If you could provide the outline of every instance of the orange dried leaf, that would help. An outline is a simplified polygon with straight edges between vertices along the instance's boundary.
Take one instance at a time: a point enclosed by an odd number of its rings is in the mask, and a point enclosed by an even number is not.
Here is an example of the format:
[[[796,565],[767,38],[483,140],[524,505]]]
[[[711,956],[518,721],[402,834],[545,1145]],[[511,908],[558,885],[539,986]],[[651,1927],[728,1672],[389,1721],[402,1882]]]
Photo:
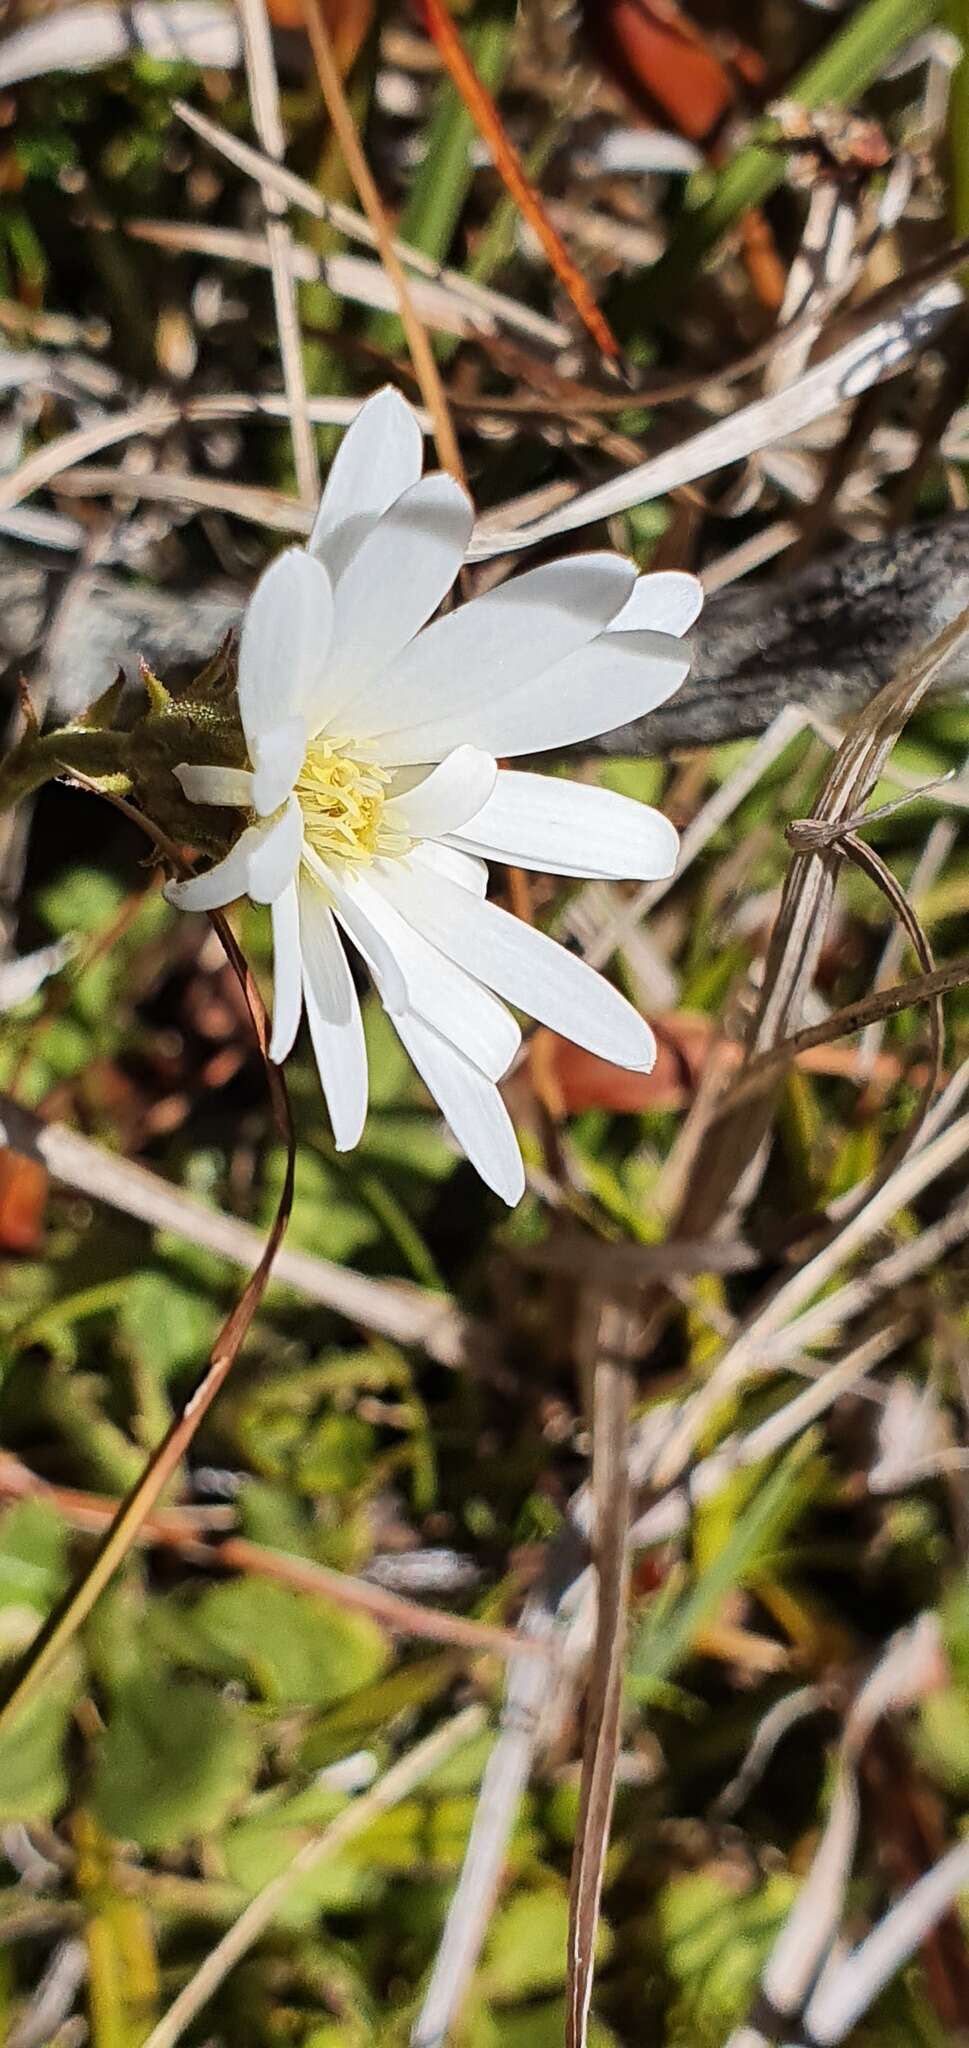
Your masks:
[[[692,140],[700,142],[718,125],[734,100],[733,85],[726,67],[692,22],[669,0],[605,0],[605,4],[588,4],[588,22],[632,95],[643,93],[666,113],[680,133]]]
[[[40,1162],[7,1147],[0,1148],[0,1249],[5,1251],[28,1252],[36,1250],[40,1244],[49,1182],[45,1168]]]
[[[622,1069],[546,1030],[535,1034],[531,1059],[538,1059],[551,1076],[561,1114],[576,1114],[593,1108],[618,1113],[681,1109],[693,1093],[697,1060],[709,1045],[709,1026],[699,1043],[688,1027],[707,1020],[665,1018],[658,1040],[656,1063],[649,1074]],[[669,1026],[683,1024],[682,1038]]]

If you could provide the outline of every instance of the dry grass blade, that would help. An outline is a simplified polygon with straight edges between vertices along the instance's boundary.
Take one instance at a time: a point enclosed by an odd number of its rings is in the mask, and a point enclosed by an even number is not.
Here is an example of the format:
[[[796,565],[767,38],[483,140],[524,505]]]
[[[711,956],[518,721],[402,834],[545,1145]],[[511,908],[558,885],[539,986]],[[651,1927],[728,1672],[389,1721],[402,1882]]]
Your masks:
[[[571,1694],[571,1668],[562,1655],[565,1626],[571,1603],[587,1567],[587,1549],[580,1523],[570,1513],[548,1554],[540,1584],[527,1600],[518,1629],[525,1642],[539,1643],[550,1653],[541,1660],[523,1654],[509,1664],[499,1734],[485,1769],[461,1871],[420,2010],[411,2035],[411,2048],[443,2048],[469,1987],[490,1922],[518,1809],[530,1776],[536,1753],[547,1739],[549,1722],[558,1720],[558,1709]]]
[[[551,1653],[542,1663],[523,1655],[509,1664],[500,1732],[485,1771],[464,1860],[420,2013],[411,2036],[412,2048],[443,2048],[470,1984],[489,1925],[518,1809],[537,1755],[554,1743],[572,1712],[575,1691],[596,1637],[596,1582],[589,1561],[588,1532],[592,1517],[592,1487],[583,1483],[571,1500],[560,1532],[548,1548],[540,1583],[527,1600],[519,1626],[523,1638],[547,1645]],[[607,1622],[602,1648],[616,1635]],[[644,1426],[651,1443],[654,1416]],[[669,1425],[664,1417],[660,1428],[665,1435]],[[608,1761],[608,1736],[602,1754]]]
[[[72,430],[39,447],[16,469],[0,478],[0,512],[9,509],[65,471],[107,448],[130,440],[158,435],[186,421],[200,424],[249,419],[289,419],[288,406],[284,396],[255,397],[247,393],[232,392],[176,403],[166,399],[150,400],[125,412],[103,416],[91,424]],[[309,401],[310,418],[319,424],[348,425],[360,408],[360,401],[336,398]],[[309,515],[294,505],[294,530],[299,530],[309,519]]]
[[[338,68],[320,0],[303,0],[305,23],[325,104],[362,206],[373,229],[381,259],[396,289],[401,319],[421,393],[432,419],[439,461],[460,483],[464,481],[463,465],[442,379],[427,334],[415,311],[403,265],[395,247],[376,181],[364,153]]]
[[[828,1819],[807,1877],[773,1949],[762,1978],[763,1989],[773,2009],[785,2020],[797,2015],[832,1946],[837,1931],[856,1844],[860,1814],[856,1777],[858,1758],[880,1716],[910,1706],[938,1683],[942,1655],[937,1617],[925,1613],[890,1642],[852,1704],[839,1745],[835,1782]]]
[[[902,1244],[859,1277],[851,1279],[767,1337],[758,1353],[757,1368],[766,1372],[782,1368],[787,1361],[803,1355],[804,1347],[823,1343],[846,1322],[861,1315],[919,1275],[928,1272],[969,1235],[969,1200],[962,1198],[940,1220],[919,1233],[914,1240]],[[945,1171],[950,1161],[944,1154],[940,1171]]]
[[[380,245],[376,232],[364,216],[342,203],[323,198],[315,187],[253,149],[183,100],[174,100],[173,108],[178,117],[212,148],[262,185],[275,189],[292,204],[329,223],[347,238],[376,251]],[[567,328],[496,290],[439,263],[415,247],[394,236],[391,246],[407,267],[442,287],[448,294],[486,313],[490,319],[555,351],[567,347],[571,338]],[[296,253],[301,261],[309,253],[299,248]],[[193,229],[182,224],[182,233],[191,234]]]
[[[84,0],[84,5],[59,7],[51,15],[31,20],[4,38],[0,77],[3,89],[31,78],[63,70],[74,74],[116,61],[136,51],[163,61],[186,61],[196,65],[229,69],[239,62],[240,36],[234,9],[218,0],[134,0],[126,8]]]
[[[921,993],[928,1006],[931,1039],[929,1066],[915,1110],[894,1144],[887,1148],[880,1163],[877,1180],[859,1189],[859,1201],[867,1201],[878,1182],[888,1177],[894,1164],[915,1142],[941,1078],[943,1046],[943,1014],[940,990],[935,987],[934,957],[921,924],[898,883],[878,854],[852,831],[816,827],[805,822],[803,827],[791,826],[787,835],[792,845],[805,851],[821,844],[837,848],[876,883],[891,904],[922,966]],[[954,986],[965,978],[959,971]],[[944,985],[952,986],[951,975]],[[833,1020],[827,1020],[829,1031]]]
[[[736,769],[722,782],[681,835],[679,857],[674,873],[667,878],[643,884],[629,899],[617,900],[613,914],[600,931],[594,943],[584,950],[589,965],[601,968],[639,924],[645,914],[667,895],[792,741],[804,729],[805,715],[794,705],[784,706]]]
[[[812,814],[810,851],[796,851],[785,880],[781,904],[768,952],[762,992],[748,1041],[748,1060],[773,1049],[789,1035],[813,979],[833,900],[841,859],[839,836],[861,811],[881,773],[895,739],[969,630],[969,611],[943,630],[923,653],[873,699],[846,736],[830,768]],[[720,1117],[712,1143],[704,1147],[701,1164],[684,1197],[681,1227],[704,1233],[736,1195],[765,1138],[770,1118],[770,1097],[762,1096],[752,1116],[749,1101],[733,1116]],[[796,844],[804,846],[804,825]]]
[[[299,324],[291,230],[285,215],[285,203],[271,188],[263,188],[263,199],[267,214],[266,229],[282,369],[289,408],[297,486],[303,503],[315,508],[319,496],[320,480],[315,444],[309,420]],[[254,124],[264,149],[274,159],[281,162],[286,150],[280,112],[278,84],[266,0],[240,0],[246,68]]]
[[[692,1512],[699,1503],[714,1496],[738,1469],[749,1468],[772,1456],[813,1423],[846,1391],[862,1388],[867,1376],[899,1347],[912,1332],[911,1319],[897,1319],[851,1350],[768,1419],[744,1435],[728,1437],[713,1453],[690,1468],[689,1484],[680,1483],[646,1508],[630,1529],[630,1546],[635,1549],[669,1540],[688,1528]],[[671,1425],[675,1428],[676,1414],[669,1409]]]
[[[173,2048],[231,1971],[267,1929],[296,1884],[328,1858],[336,1856],[381,1816],[416,1790],[423,1781],[482,1729],[485,1719],[484,1709],[473,1704],[404,1755],[366,1792],[350,1803],[319,1837],[304,1844],[286,1868],[266,1884],[208,1956],[166,2014],[145,2040],[142,2048]]]
[[[934,957],[922,925],[900,886],[877,852],[854,832],[845,832],[837,841],[843,852],[885,893],[922,966],[924,980],[930,980],[934,972]],[[937,990],[930,989],[923,994],[928,1007],[930,1034],[929,1067],[916,1109],[895,1144],[887,1148],[879,1169],[880,1178],[886,1176],[895,1160],[910,1148],[923,1124],[933,1097],[938,1089],[942,1070],[944,1022],[941,995]],[[869,1191],[864,1190],[860,1199],[866,1199]]]
[[[845,1297],[852,1286],[861,1290],[861,1301],[867,1306],[872,1275],[819,1302],[817,1309],[798,1319],[798,1312],[823,1291],[835,1273],[885,1225],[969,1149],[969,1116],[963,1116],[929,1143],[915,1149],[822,1249],[770,1291],[720,1358],[707,1383],[686,1404],[662,1451],[653,1477],[658,1490],[670,1484],[682,1471],[707,1420],[750,1371],[774,1369],[780,1360],[802,1351],[824,1331],[838,1327],[846,1312]],[[921,1246],[903,1248],[908,1257],[918,1259]],[[901,1276],[896,1272],[886,1285],[894,1285]]]
[[[843,2041],[862,2018],[866,2011],[941,1919],[952,1910],[969,1882],[969,1842],[962,1841],[906,1892],[873,1932],[820,1981],[810,2000],[804,2018],[812,2040],[824,2048]]]
[[[633,1354],[638,1322],[614,1303],[607,1303],[599,1319],[599,1351],[594,1365],[592,1490],[597,1598],[596,1637],[587,1692],[579,1811],[571,1874],[566,2017],[566,2048],[585,2048],[594,1972],[595,1947],[604,1870],[613,1807],[620,1740],[628,1584],[627,1542],[630,1514],[629,1436],[633,1382],[627,1358]]]
[[[938,818],[931,828],[913,871],[909,887],[910,900],[916,909],[944,869],[958,839],[958,826],[952,818]],[[892,927],[879,960],[875,975],[876,989],[890,988],[900,973],[904,949],[904,936],[897,926]],[[878,1058],[883,1038],[883,1019],[871,1022],[865,1029],[859,1052],[863,1068],[871,1075]]]
[[[477,560],[539,544],[654,499],[788,438],[815,420],[860,396],[863,391],[892,373],[928,342],[963,302],[957,285],[943,282],[918,295],[904,310],[879,317],[852,341],[811,368],[781,392],[765,397],[709,426],[684,443],[571,500],[562,509],[524,525],[510,525],[516,506],[502,506],[477,523],[469,553]]]
[[[376,310],[396,312],[398,301],[392,282],[378,262],[347,252],[319,256],[303,245],[293,243],[290,254],[292,272],[302,282],[324,281],[336,295]],[[173,251],[189,250],[248,267],[271,269],[270,246],[263,236],[233,229],[158,221],[140,221],[127,224],[131,238]],[[459,296],[442,282],[417,275],[410,280],[411,297],[425,325],[460,339],[498,335],[500,323],[493,311]],[[312,401],[307,401],[308,418],[313,419]]]
[[[7,1686],[0,1711],[0,1730],[13,1724],[23,1707],[35,1696],[137,1539],[137,1534],[181,1462],[205,1416],[226,1381],[263,1296],[288,1222],[294,1189],[295,1143],[284,1079],[268,1058],[269,1030],[265,1007],[223,914],[212,911],[211,917],[242,989],[262,1055],[275,1120],[286,1147],[286,1171],[274,1221],[260,1261],[217,1336],[205,1374],[149,1460],[145,1470],[120,1506],[86,1575],[48,1619]]]
[[[62,495],[80,498],[111,496],[119,500],[146,501],[227,512],[233,516],[283,533],[309,536],[314,515],[312,508],[273,490],[208,477],[154,470],[141,474],[118,468],[88,464],[56,475],[50,481]]]

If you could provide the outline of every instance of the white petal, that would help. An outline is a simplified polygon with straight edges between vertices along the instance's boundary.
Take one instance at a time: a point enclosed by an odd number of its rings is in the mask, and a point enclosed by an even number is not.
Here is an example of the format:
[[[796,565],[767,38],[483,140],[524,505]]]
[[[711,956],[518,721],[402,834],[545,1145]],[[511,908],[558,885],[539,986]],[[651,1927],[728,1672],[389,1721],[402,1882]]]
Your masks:
[[[205,873],[183,881],[170,881],[163,892],[169,902],[184,911],[204,911],[223,906],[248,893],[249,865],[253,850],[271,828],[261,825],[245,829],[226,857]]]
[[[489,1078],[497,1081],[507,1070],[521,1043],[520,1027],[501,1002],[474,977],[456,965],[410,925],[377,885],[362,876],[353,889],[356,903],[395,960],[406,984],[406,1009],[428,1022]]]
[[[266,827],[250,828],[256,835],[249,857],[246,891],[254,902],[270,904],[280,895],[294,877],[299,866],[303,836],[302,815],[297,800],[293,797]]]
[[[315,1055],[338,1152],[352,1149],[358,1142],[366,1119],[368,1088],[367,1059],[360,1007],[346,955],[321,889],[306,875],[299,886],[305,1003]]]
[[[437,472],[416,482],[386,511],[354,554],[336,589],[332,640],[327,675],[328,723],[337,726],[347,719],[358,736],[368,730],[368,713],[358,711],[387,667],[433,614],[453,584],[463,560],[472,525],[472,509],[467,495],[451,476]]]
[[[180,764],[172,770],[187,799],[193,803],[249,809],[253,808],[253,778],[250,770],[227,767]]]
[[[335,586],[353,555],[383,512],[422,475],[423,439],[415,414],[396,390],[386,385],[367,401],[345,433],[331,467],[308,546],[309,552],[323,562]]]
[[[700,612],[704,598],[703,587],[697,578],[685,572],[672,570],[656,572],[639,577],[624,607],[611,624],[609,631],[652,630],[679,636],[689,631]]]
[[[290,549],[277,558],[257,585],[245,614],[240,642],[238,692],[241,719],[249,747],[289,718],[302,717],[310,728],[319,703],[332,626],[333,599],[329,579],[323,567],[300,549]]]
[[[270,731],[255,737],[251,743],[254,772],[252,777],[253,803],[260,815],[267,816],[277,809],[291,792],[302,765],[306,750],[306,727],[302,717],[293,717],[282,722]]]
[[[479,702],[459,715],[448,712],[403,734],[395,733],[379,741],[380,759],[389,767],[419,755],[424,759],[437,758],[463,738],[498,756],[533,754],[582,742],[646,714],[674,694],[688,672],[691,657],[683,642],[670,635],[645,631],[619,633],[609,629],[577,651],[504,693],[483,688]],[[426,635],[413,644],[418,649]]]
[[[302,969],[297,885],[294,879],[271,905],[274,971],[273,1021],[268,1058],[280,1065],[291,1051],[298,1029],[302,1007]]]
[[[479,898],[486,897],[488,883],[488,870],[485,862],[449,846],[435,841],[423,841],[411,851],[411,861],[447,878]]]
[[[442,1111],[455,1139],[481,1177],[510,1207],[518,1203],[525,1189],[524,1170],[514,1130],[499,1092],[477,1069],[428,1025],[409,1014],[394,1019],[395,1026],[418,1071]]]
[[[619,557],[604,554],[577,557],[542,566],[508,582],[435,622],[405,649],[373,690],[355,704],[354,732],[361,738],[381,737],[380,758],[387,766],[439,759],[462,741],[485,745],[487,752],[499,751],[478,736],[492,724],[492,704],[530,684],[552,664],[586,646],[621,609],[636,577],[633,566]]]
[[[460,846],[491,858],[552,873],[609,879],[652,880],[672,874],[680,847],[677,831],[657,810],[607,789],[552,777],[505,770],[498,774],[495,789],[477,816],[455,833]]]
[[[477,817],[493,792],[498,772],[495,758],[471,746],[459,746],[407,793],[392,797],[386,802],[383,815],[389,825],[412,838],[436,838],[455,831]]]
[[[182,882],[170,882],[165,889],[167,900],[185,911],[204,911],[223,906],[246,894],[258,902],[272,902],[293,878],[299,858],[303,826],[298,804],[294,801],[271,823],[252,826],[244,830],[224,859],[205,873]]]
[[[567,1038],[618,1065],[649,1072],[655,1060],[655,1042],[647,1025],[613,987],[566,949],[493,904],[479,901],[441,877],[431,877],[411,862],[377,862],[375,879],[409,922],[443,952],[501,996]]]
[[[402,970],[380,927],[374,924],[368,912],[368,897],[365,884],[361,889],[360,878],[346,873],[339,874],[327,868],[311,848],[305,847],[304,864],[323,886],[341,924],[367,963],[378,989],[383,1005],[392,1016],[407,1007],[407,991]]]

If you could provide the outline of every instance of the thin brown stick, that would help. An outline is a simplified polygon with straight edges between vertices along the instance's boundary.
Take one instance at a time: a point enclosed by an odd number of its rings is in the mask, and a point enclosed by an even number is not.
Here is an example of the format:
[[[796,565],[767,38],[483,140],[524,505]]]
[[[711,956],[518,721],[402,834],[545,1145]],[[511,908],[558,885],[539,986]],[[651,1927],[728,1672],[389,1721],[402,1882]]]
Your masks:
[[[544,1645],[526,1640],[513,1630],[433,1609],[376,1584],[337,1571],[316,1562],[252,1544],[244,1538],[232,1537],[218,1544],[213,1554],[214,1562],[233,1569],[256,1572],[302,1591],[326,1597],[338,1604],[367,1612],[398,1635],[450,1644],[472,1652],[497,1654],[506,1659],[521,1653],[541,1657],[548,1654]]]
[[[377,185],[367,162],[335,59],[331,38],[319,0],[303,0],[306,27],[325,104],[362,206],[374,230],[381,258],[397,292],[401,319],[424,402],[433,421],[436,446],[441,463],[461,484],[465,481],[463,464],[440,373],[425,330],[417,316],[403,266],[397,253]]]
[[[969,956],[962,956],[947,966],[915,976],[888,989],[874,992],[847,1005],[818,1024],[794,1033],[750,1062],[737,1082],[715,1107],[715,1119],[732,1111],[752,1096],[788,1064],[805,1052],[895,1015],[918,1002],[934,1000],[969,982]]]
[[[627,1547],[630,1512],[629,1440],[633,1377],[622,1355],[630,1353],[634,1323],[628,1312],[609,1302],[600,1315],[593,1397],[593,1455],[592,1486],[595,1520],[594,1543],[597,1583],[596,1637],[587,1697],[578,1825],[572,1865],[566,2008],[566,2048],[585,2048],[593,1983],[596,1934],[614,1798],[621,1729],[622,1687],[629,1581]]]
[[[138,1544],[168,1549],[209,1570],[231,1570],[266,1578],[353,1610],[365,1612],[398,1636],[444,1643],[477,1654],[496,1654],[506,1659],[519,1654],[546,1656],[546,1646],[526,1639],[513,1630],[432,1608],[356,1576],[229,1534],[222,1539],[222,1530],[236,1521],[233,1508],[177,1507],[147,1517],[137,1534]],[[118,1514],[117,1499],[48,1483],[12,1455],[0,1453],[0,1498],[43,1498],[69,1526],[85,1534],[102,1534]]]

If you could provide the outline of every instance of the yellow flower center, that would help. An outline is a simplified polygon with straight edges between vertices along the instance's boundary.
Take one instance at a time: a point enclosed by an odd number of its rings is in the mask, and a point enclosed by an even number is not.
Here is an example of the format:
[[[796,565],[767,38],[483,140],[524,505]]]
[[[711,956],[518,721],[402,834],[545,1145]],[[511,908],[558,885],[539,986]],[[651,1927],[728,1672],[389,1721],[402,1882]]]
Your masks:
[[[367,862],[377,854],[403,851],[406,843],[400,834],[380,825],[390,773],[376,764],[361,762],[340,749],[347,743],[317,739],[309,747],[294,789],[302,810],[306,839],[317,854],[325,860]]]

